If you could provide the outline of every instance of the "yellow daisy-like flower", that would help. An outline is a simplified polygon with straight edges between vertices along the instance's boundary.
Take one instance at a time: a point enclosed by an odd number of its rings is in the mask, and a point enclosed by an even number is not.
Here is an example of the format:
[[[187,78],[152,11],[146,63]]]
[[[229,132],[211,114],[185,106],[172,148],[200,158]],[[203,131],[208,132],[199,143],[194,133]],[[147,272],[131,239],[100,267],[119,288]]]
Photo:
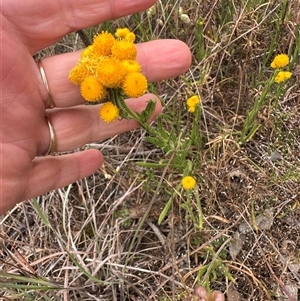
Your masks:
[[[118,28],[115,33],[115,36],[120,39],[125,39],[125,38],[131,31],[127,28]]]
[[[279,71],[274,80],[276,83],[280,83],[288,79],[292,76],[292,73],[288,71]]]
[[[276,55],[272,62],[270,66],[274,69],[278,68],[282,68],[288,65],[289,63],[289,59],[288,55],[284,54],[278,54],[280,55]]]
[[[125,68],[128,74],[129,73],[136,72],[140,72],[141,70],[141,65],[135,60],[124,60],[121,62],[122,64]]]
[[[148,84],[146,77],[141,73],[139,72],[132,72],[134,73],[130,73],[125,77],[122,88],[125,94],[129,97],[136,98],[142,95],[146,92]]]
[[[114,37],[111,33],[106,32],[102,32],[94,37],[93,46],[93,51],[96,55],[101,56],[107,56],[111,54],[112,47],[116,41]]]
[[[111,102],[105,102],[101,107],[99,113],[101,119],[107,123],[109,123],[115,121],[119,116],[119,111],[118,107]]]
[[[80,86],[81,91],[81,95],[82,95],[84,99],[90,102],[94,102],[99,100],[103,98],[105,96],[106,92],[106,90],[104,86],[94,77],[86,77],[83,81]]]
[[[116,88],[121,87],[123,81],[126,74],[126,70],[124,66],[120,61],[110,57],[109,57],[100,61],[97,68],[97,79],[105,86],[109,88]]]
[[[117,40],[112,47],[111,52],[112,52],[112,56],[120,60],[135,60],[137,55],[137,50],[134,44],[131,42],[127,40]]]
[[[182,186],[185,190],[190,190],[195,188],[196,184],[196,180],[191,176],[185,176],[182,180],[181,182]]]

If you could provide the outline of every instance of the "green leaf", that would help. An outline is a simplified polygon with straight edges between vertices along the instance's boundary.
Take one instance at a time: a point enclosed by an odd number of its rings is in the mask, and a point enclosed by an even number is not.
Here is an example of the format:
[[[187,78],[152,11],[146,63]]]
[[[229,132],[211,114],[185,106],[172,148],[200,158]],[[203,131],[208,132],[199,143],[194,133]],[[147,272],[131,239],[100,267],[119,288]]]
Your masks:
[[[158,225],[161,225],[162,222],[168,213],[170,209],[173,199],[173,197],[171,197],[166,204],[159,216],[158,221]]]
[[[141,117],[140,120],[141,123],[146,123],[148,120],[152,115],[155,109],[156,105],[156,101],[153,99],[151,99],[147,104],[146,108],[142,111],[140,117]]]

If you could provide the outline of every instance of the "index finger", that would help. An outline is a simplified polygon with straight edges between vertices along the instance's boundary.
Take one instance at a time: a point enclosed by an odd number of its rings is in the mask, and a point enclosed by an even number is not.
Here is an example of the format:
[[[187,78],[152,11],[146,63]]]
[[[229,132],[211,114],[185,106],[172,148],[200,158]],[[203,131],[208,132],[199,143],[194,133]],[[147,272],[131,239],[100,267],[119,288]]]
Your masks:
[[[144,10],[154,4],[157,0],[64,0],[54,0],[48,1],[34,0],[28,1],[11,0],[7,1],[3,1],[1,5],[1,12],[21,33],[25,43],[28,45],[32,54],[52,44],[57,41],[68,33],[100,23],[104,21],[113,19]]]

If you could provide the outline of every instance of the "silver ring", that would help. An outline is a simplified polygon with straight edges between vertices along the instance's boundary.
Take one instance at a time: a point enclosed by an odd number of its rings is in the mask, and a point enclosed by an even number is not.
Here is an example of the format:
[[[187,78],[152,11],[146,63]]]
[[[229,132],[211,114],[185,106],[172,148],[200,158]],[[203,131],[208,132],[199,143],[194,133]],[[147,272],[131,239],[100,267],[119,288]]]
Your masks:
[[[51,155],[55,152],[56,144],[56,138],[54,128],[52,124],[48,115],[45,115],[45,118],[47,122],[49,128],[50,136],[50,143],[49,147],[47,151],[44,155],[45,156]]]
[[[49,104],[49,108],[54,108],[55,106],[53,98],[50,91],[46,75],[43,67],[42,64],[41,60],[39,60],[38,63],[39,68],[42,79],[45,87],[47,91]]]

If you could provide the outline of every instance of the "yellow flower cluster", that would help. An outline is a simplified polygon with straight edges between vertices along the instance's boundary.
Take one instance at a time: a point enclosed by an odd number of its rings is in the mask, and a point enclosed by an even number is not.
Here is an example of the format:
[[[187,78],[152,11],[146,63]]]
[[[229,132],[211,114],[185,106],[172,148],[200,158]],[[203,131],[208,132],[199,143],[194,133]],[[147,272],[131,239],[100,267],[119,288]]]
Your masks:
[[[187,101],[188,111],[192,113],[194,113],[197,105],[200,103],[200,98],[196,95],[194,95],[187,99]]]
[[[278,54],[280,55],[276,55],[270,65],[273,69],[279,69],[286,67],[289,63],[289,59],[288,55],[284,54]],[[280,83],[288,79],[292,76],[292,73],[289,71],[279,70],[274,80],[276,83]]]
[[[107,94],[107,89],[117,89],[123,92],[126,96],[134,98],[141,96],[146,92],[148,84],[146,77],[141,72],[141,65],[136,61],[137,54],[137,50],[134,43],[136,35],[127,28],[120,28],[116,30],[115,35],[107,32],[102,32],[94,37],[93,44],[84,49],[81,54],[80,59],[76,66],[70,71],[69,78],[73,83],[80,86],[81,94],[86,101],[91,102],[96,102],[104,98]],[[117,118],[112,118],[112,111],[119,114],[119,110],[111,109],[114,104],[110,103],[110,110],[102,109],[102,114],[100,111],[100,117],[107,122],[111,122]]]

